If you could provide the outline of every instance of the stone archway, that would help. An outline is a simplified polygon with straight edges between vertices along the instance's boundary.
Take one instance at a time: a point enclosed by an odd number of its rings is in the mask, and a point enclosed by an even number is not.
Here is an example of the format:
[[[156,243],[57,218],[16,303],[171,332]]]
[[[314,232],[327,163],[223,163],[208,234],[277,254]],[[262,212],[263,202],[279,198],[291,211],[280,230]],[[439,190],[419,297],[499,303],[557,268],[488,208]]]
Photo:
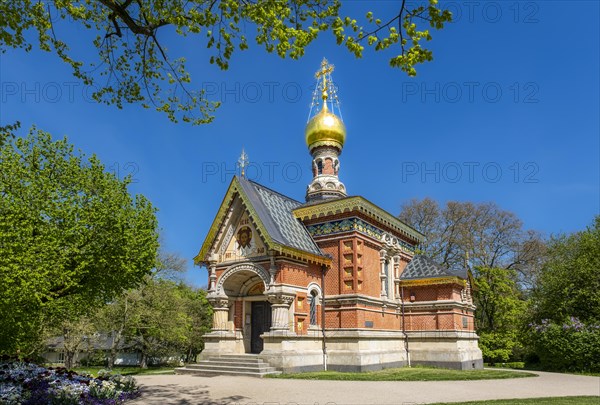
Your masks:
[[[245,288],[259,280],[263,282],[266,290],[267,290],[270,284],[270,275],[265,269],[252,263],[239,263],[241,264],[236,264],[226,269],[217,282],[215,295],[222,296],[231,296],[237,292],[237,295],[241,294]],[[230,295],[226,293],[230,291]]]
[[[262,351],[263,343],[261,335],[271,330],[271,306],[267,296],[270,284],[270,274],[262,267],[250,262],[245,262],[233,265],[226,269],[219,278],[215,286],[215,291],[211,294],[215,317],[213,332],[221,331],[235,335],[235,351],[239,353],[257,353]]]

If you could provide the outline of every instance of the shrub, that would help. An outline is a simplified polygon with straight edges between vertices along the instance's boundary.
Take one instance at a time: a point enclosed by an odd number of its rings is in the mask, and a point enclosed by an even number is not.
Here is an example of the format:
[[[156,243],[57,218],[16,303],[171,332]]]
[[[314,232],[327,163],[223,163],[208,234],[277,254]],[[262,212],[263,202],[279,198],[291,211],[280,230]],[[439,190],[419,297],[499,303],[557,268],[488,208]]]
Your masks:
[[[600,325],[585,325],[576,318],[572,317],[561,325],[544,319],[540,324],[531,324],[530,341],[535,354],[539,359],[541,367],[545,369],[560,371],[577,371],[596,372],[600,371]]]
[[[498,368],[505,368],[520,369],[524,369],[526,363],[522,362],[506,362],[504,363],[487,363],[484,365],[488,366],[492,366]]]

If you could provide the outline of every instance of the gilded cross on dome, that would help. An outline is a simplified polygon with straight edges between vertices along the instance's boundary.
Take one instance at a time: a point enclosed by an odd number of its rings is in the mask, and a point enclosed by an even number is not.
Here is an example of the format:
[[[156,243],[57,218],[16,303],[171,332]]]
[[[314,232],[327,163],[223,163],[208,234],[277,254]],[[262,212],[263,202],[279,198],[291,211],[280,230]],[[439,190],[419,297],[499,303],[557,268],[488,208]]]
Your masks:
[[[237,163],[241,170],[241,177],[245,178],[245,169],[249,164],[249,162],[248,155],[246,154],[244,149],[242,149],[242,151]]]
[[[328,96],[328,86],[327,79],[334,70],[334,65],[329,64],[326,58],[323,58],[321,64],[321,68],[315,73],[315,77],[318,81],[322,76],[322,92],[321,96],[324,101],[323,106],[324,109],[327,109],[327,105],[326,103]]]
[[[326,58],[323,58],[322,62],[321,63],[321,68],[315,74],[315,78],[319,79],[322,76],[326,75],[334,71],[334,65],[329,64]]]

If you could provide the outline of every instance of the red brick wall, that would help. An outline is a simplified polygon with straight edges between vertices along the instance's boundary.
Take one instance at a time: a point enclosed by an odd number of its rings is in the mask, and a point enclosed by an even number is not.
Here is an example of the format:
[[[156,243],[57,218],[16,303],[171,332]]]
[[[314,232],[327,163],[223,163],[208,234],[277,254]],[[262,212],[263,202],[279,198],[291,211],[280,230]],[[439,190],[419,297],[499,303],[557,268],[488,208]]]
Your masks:
[[[379,244],[359,233],[353,232],[340,235],[331,235],[316,240],[323,252],[333,257],[331,268],[327,270],[325,278],[325,296],[344,294],[363,294],[379,300],[381,292]],[[327,328],[348,328],[398,330],[402,330],[402,319],[401,312],[390,306],[385,308],[378,304],[359,305],[331,306],[326,307],[325,323]],[[474,330],[473,314],[471,310],[428,308],[424,310],[407,309],[405,315],[407,330]],[[288,260],[276,259],[278,270],[275,282],[294,285],[305,288],[312,282],[321,285],[321,265],[296,263]],[[415,302],[447,300],[462,302],[462,285],[453,283],[421,286],[404,286],[404,301],[410,302],[412,292]],[[298,293],[293,304],[294,322],[294,330],[300,334],[306,334],[310,325],[310,305],[305,293]],[[243,328],[242,309],[242,302],[236,300],[234,322],[236,328]],[[408,263],[408,259],[403,257],[398,265],[401,273]],[[317,313],[318,325],[321,325],[321,309],[318,305]],[[226,267],[221,267],[216,270],[219,279]],[[268,270],[269,262],[261,263],[262,267]],[[298,307],[299,300],[303,300],[302,308]],[[391,262],[390,270],[394,269]],[[462,326],[465,319],[466,327]],[[395,274],[390,272],[391,278]]]
[[[234,305],[234,325],[236,329],[242,329],[243,327],[243,318],[242,320],[243,312],[243,303],[241,299],[237,299]]]

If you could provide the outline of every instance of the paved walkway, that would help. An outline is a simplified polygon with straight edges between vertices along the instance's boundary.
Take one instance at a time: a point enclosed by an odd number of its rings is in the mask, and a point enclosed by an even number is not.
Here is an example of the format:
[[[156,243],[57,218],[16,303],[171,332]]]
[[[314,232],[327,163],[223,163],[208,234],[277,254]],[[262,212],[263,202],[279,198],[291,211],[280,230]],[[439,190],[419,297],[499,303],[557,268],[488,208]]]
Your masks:
[[[244,377],[204,377],[185,375],[172,375],[140,376],[136,377],[142,388],[143,396],[132,403],[139,404],[175,404],[180,405],[197,404],[292,405],[318,405],[423,404],[437,402],[459,402],[475,400],[561,396],[592,395],[600,396],[600,378],[567,374],[536,372],[540,377],[494,380],[422,382],[377,382],[263,379]]]

